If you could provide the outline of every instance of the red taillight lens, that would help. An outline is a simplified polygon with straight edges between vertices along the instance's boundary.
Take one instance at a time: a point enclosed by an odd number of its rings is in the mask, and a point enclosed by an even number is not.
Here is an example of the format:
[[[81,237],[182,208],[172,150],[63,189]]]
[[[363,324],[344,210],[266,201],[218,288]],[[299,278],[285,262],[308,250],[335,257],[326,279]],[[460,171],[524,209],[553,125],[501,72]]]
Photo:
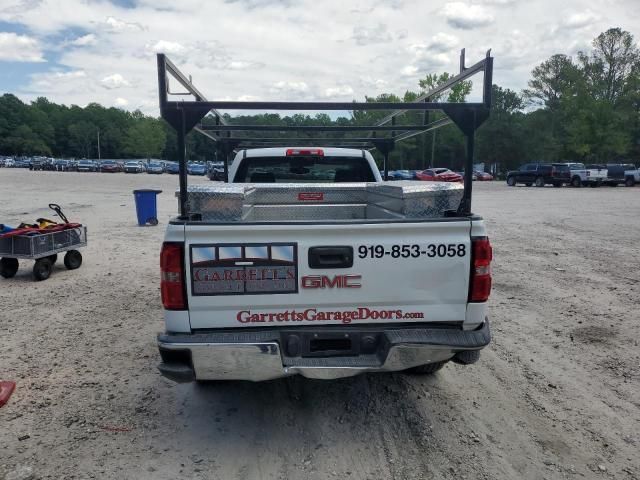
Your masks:
[[[292,156],[305,155],[310,156],[308,155],[315,156],[324,156],[324,151],[321,149],[287,149],[286,152],[286,156]]]
[[[490,296],[492,280],[491,275],[492,247],[487,237],[472,238],[472,259],[469,299],[470,302],[486,302]]]
[[[182,243],[174,243],[166,242],[162,245],[160,262],[161,270],[161,296],[164,308],[170,310],[182,310],[186,309],[186,304],[183,263],[184,259],[184,247]]]

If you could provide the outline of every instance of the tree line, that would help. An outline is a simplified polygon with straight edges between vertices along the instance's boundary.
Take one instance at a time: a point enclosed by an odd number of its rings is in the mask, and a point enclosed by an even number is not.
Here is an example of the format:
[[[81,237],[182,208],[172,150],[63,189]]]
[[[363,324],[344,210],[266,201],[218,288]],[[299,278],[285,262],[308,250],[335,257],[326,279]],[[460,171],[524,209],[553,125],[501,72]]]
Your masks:
[[[570,160],[588,163],[633,162],[640,160],[640,52],[632,34],[619,28],[611,28],[594,38],[591,51],[579,53],[575,58],[562,54],[555,54],[533,69],[527,88],[519,92],[493,84],[493,106],[490,118],[477,132],[476,161],[497,165],[498,171],[512,169],[525,162]],[[41,97],[27,105],[11,93],[0,96],[0,155],[45,155],[59,157],[98,158],[98,143],[101,158],[156,158],[177,159],[175,131],[160,119],[92,103],[85,107],[58,105]],[[398,142],[390,158],[392,168],[421,169],[432,165],[461,169],[465,156],[464,138],[454,125]],[[366,125],[382,118],[386,113],[376,111],[358,112],[334,120],[326,114],[281,116],[277,114],[250,115],[225,118],[231,123],[254,125]],[[450,74],[429,74],[419,82],[418,91],[408,91],[402,96],[386,94],[365,98],[369,102],[390,102],[413,101],[422,93],[446,81]],[[188,158],[196,160],[216,160],[215,143],[193,131],[187,137]],[[472,90],[471,81],[465,81],[457,85],[440,100],[464,102]],[[422,113],[408,112],[398,119],[398,124],[423,121]]]

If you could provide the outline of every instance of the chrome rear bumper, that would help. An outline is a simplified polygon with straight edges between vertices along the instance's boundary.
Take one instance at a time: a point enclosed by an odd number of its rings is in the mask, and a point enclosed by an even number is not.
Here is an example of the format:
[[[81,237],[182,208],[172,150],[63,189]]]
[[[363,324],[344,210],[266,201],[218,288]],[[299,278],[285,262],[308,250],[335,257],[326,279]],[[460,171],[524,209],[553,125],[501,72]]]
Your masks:
[[[382,340],[378,349],[372,353],[353,356],[305,357],[288,357],[280,346],[278,330],[269,329],[256,331],[184,334],[162,334],[158,336],[158,345],[162,359],[159,370],[166,377],[179,382],[198,380],[238,380],[261,381],[298,374],[308,378],[323,379],[333,379],[351,376],[366,372],[398,371],[421,365],[452,359],[465,363],[471,363],[473,356],[463,355],[463,352],[478,351],[487,345],[491,339],[488,319],[478,329],[471,331],[448,328],[389,328],[380,332]]]

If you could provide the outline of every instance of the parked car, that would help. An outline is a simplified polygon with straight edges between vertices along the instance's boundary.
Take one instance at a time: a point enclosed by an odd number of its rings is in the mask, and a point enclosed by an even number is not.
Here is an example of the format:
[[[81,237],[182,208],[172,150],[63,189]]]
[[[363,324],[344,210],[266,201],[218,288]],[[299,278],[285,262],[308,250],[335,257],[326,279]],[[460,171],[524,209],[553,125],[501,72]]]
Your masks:
[[[164,167],[162,163],[155,161],[151,161],[147,166],[146,170],[148,174],[160,174],[164,173]]]
[[[166,165],[165,169],[167,173],[172,174],[178,174],[179,172],[179,164],[175,162],[168,162]]]
[[[100,172],[113,173],[119,172],[120,170],[119,166],[118,165],[115,161],[103,161],[100,165]]]
[[[58,171],[69,171],[69,167],[70,163],[68,160],[58,159],[53,162],[53,170]]]
[[[204,165],[196,163],[189,163],[187,166],[187,173],[190,175],[195,175],[204,176],[206,173],[206,169]]]
[[[550,164],[543,164],[532,163],[523,165],[517,170],[508,172],[506,181],[508,186],[514,186],[519,183],[523,183],[527,186],[530,186],[534,184],[538,187],[543,187],[547,184],[552,184],[553,182],[552,176],[553,166]]]
[[[418,180],[425,181],[455,182],[460,182],[463,180],[463,176],[446,168],[432,168],[421,171],[423,172],[418,172],[416,176]]]
[[[29,168],[30,166],[30,161],[27,159],[15,159],[13,163],[13,168]]]
[[[213,181],[225,181],[224,170],[224,164],[221,162],[215,162],[211,164],[210,163],[207,173],[208,178]]]
[[[96,163],[90,160],[83,159],[78,162],[77,167],[77,171],[80,172],[93,172],[97,171],[97,168]]]
[[[492,175],[486,172],[482,171],[475,171],[474,174],[476,178],[477,181],[491,181],[494,179]]]
[[[126,161],[123,168],[124,173],[140,173],[145,171],[144,164],[140,161]]]
[[[416,179],[416,175],[413,171],[409,170],[396,170],[394,176],[395,180],[412,180]]]

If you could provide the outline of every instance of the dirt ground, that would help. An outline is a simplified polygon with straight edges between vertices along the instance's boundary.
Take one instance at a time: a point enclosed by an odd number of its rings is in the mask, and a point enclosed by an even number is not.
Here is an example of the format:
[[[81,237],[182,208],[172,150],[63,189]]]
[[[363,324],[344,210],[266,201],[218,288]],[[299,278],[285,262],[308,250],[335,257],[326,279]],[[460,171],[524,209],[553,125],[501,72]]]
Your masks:
[[[256,384],[245,382],[177,385],[158,375],[155,336],[163,327],[159,296],[158,254],[166,221],[176,210],[177,176],[38,172],[0,168],[0,222],[13,223],[52,215],[45,206],[50,202],[62,204],[69,218],[89,225],[89,242],[81,269],[67,272],[60,264],[47,282],[33,282],[30,262],[24,262],[16,279],[0,279],[0,379],[17,381],[17,388],[7,405],[0,409],[0,479],[302,479],[507,479],[640,478],[640,252],[640,188],[507,188],[502,182],[475,184],[474,211],[485,216],[494,247],[494,288],[490,309],[494,340],[477,364],[466,367],[451,364],[431,378],[401,374],[372,374],[336,381],[280,380]],[[159,227],[136,227],[132,189],[159,187]]]

